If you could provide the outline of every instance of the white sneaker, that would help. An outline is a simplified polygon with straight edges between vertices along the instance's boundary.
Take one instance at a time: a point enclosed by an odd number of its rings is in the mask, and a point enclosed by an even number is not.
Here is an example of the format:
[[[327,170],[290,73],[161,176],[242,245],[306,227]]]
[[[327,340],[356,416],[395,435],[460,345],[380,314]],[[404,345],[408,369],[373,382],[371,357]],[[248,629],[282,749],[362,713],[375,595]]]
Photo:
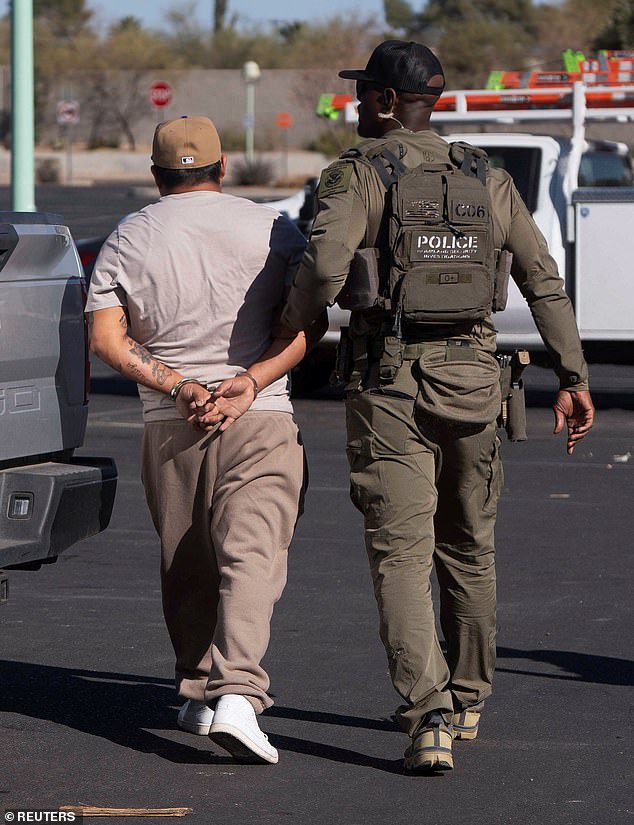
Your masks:
[[[253,763],[265,763],[276,764],[279,758],[277,750],[268,742],[268,738],[259,728],[254,709],[248,699],[241,695],[228,694],[220,697],[216,703],[213,720],[209,734],[212,741],[230,753],[236,760]]]
[[[214,711],[203,702],[189,699],[180,709],[177,719],[177,723],[180,728],[194,734],[205,736],[209,734],[210,729],[214,715]]]

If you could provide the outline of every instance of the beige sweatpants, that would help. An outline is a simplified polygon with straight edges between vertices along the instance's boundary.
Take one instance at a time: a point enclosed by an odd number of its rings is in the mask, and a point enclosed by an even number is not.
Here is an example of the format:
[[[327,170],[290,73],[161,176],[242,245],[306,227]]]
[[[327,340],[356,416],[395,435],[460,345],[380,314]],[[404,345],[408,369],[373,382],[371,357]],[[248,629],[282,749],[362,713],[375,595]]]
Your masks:
[[[164,616],[176,656],[175,674],[178,692],[182,697],[212,702],[222,694],[245,694],[258,711],[270,706],[269,679],[261,664],[269,642],[272,611],[286,584],[288,548],[302,507],[304,488],[304,453],[300,433],[290,413],[251,411],[242,416],[225,433],[201,434],[184,421],[151,422],[145,425],[142,452],[142,476],[148,505],[161,542],[161,575]]]

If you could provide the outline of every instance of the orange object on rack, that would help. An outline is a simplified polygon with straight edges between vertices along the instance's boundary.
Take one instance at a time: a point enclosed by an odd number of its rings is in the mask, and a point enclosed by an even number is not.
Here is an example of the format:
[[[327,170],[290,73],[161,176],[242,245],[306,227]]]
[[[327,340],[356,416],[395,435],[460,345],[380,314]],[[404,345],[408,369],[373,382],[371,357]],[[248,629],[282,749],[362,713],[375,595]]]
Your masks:
[[[571,85],[575,82],[582,81],[588,86],[599,85],[611,86],[634,83],[634,50],[604,50],[599,52],[597,57],[588,59],[581,53],[573,53],[570,49],[564,53],[565,71],[495,71],[490,74],[489,88],[500,89],[546,88]]]
[[[572,105],[572,85],[569,89],[561,86],[549,92],[536,93],[528,87],[515,93],[511,90],[480,92],[471,92],[467,90],[461,93],[447,92],[442,95],[435,107],[435,111],[442,112],[460,111],[459,98],[463,97],[468,112],[487,111],[536,110],[555,109],[569,109]],[[630,91],[607,90],[595,91],[590,87],[586,89],[586,104],[588,108],[628,108],[634,106],[634,90]]]

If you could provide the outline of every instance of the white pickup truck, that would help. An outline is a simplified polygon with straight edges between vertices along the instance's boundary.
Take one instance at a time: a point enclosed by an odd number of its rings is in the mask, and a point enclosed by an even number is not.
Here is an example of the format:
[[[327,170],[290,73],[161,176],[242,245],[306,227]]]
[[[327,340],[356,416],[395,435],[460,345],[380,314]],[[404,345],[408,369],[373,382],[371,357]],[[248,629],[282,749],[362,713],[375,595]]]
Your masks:
[[[622,142],[586,139],[586,124],[593,122],[634,122],[634,86],[587,87],[577,82],[566,87],[445,92],[432,117],[431,126],[450,141],[463,140],[486,149],[491,164],[508,170],[548,243],[572,300],[585,352],[589,360],[634,363],[634,187],[630,149]],[[544,348],[527,306],[515,284],[511,282],[507,310],[495,315],[500,351],[525,348],[537,353]],[[346,324],[349,314],[336,305],[330,308],[330,327],[319,354],[335,347],[340,327]],[[530,133],[493,132],[517,123],[529,123]],[[545,125],[555,123],[562,136],[554,137],[538,133]],[[472,130],[457,132],[452,129],[469,125]],[[310,221],[305,221],[304,231],[310,228]]]
[[[477,107],[478,96],[491,100],[491,92],[455,92],[455,111],[434,113],[431,126],[450,123],[495,124],[502,129],[506,123],[529,122],[536,132],[539,123],[561,123],[571,133],[565,138],[530,133],[452,132],[445,137],[449,140],[463,140],[486,149],[492,165],[505,168],[512,177],[547,241],[573,303],[585,353],[593,360],[634,361],[634,236],[634,195],[631,154],[625,143],[586,140],[586,124],[592,121],[621,122],[634,121],[634,87],[587,87],[578,82],[572,87],[543,90],[511,90],[495,93],[499,99],[498,108],[487,110]],[[511,284],[507,309],[495,316],[500,349],[525,348],[537,350],[543,346],[527,307],[515,285]],[[552,102],[554,93],[561,93],[561,108],[540,108],[540,95]],[[506,99],[511,107],[523,104],[526,108],[504,109]]]

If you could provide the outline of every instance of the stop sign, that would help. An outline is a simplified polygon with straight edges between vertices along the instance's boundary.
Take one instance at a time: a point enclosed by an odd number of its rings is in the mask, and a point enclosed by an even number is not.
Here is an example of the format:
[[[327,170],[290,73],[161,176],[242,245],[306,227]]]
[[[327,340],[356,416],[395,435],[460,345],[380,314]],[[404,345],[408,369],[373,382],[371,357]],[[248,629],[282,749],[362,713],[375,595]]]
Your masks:
[[[156,107],[161,108],[169,105],[172,99],[172,89],[168,83],[161,81],[156,81],[151,86],[149,92],[151,103]]]

